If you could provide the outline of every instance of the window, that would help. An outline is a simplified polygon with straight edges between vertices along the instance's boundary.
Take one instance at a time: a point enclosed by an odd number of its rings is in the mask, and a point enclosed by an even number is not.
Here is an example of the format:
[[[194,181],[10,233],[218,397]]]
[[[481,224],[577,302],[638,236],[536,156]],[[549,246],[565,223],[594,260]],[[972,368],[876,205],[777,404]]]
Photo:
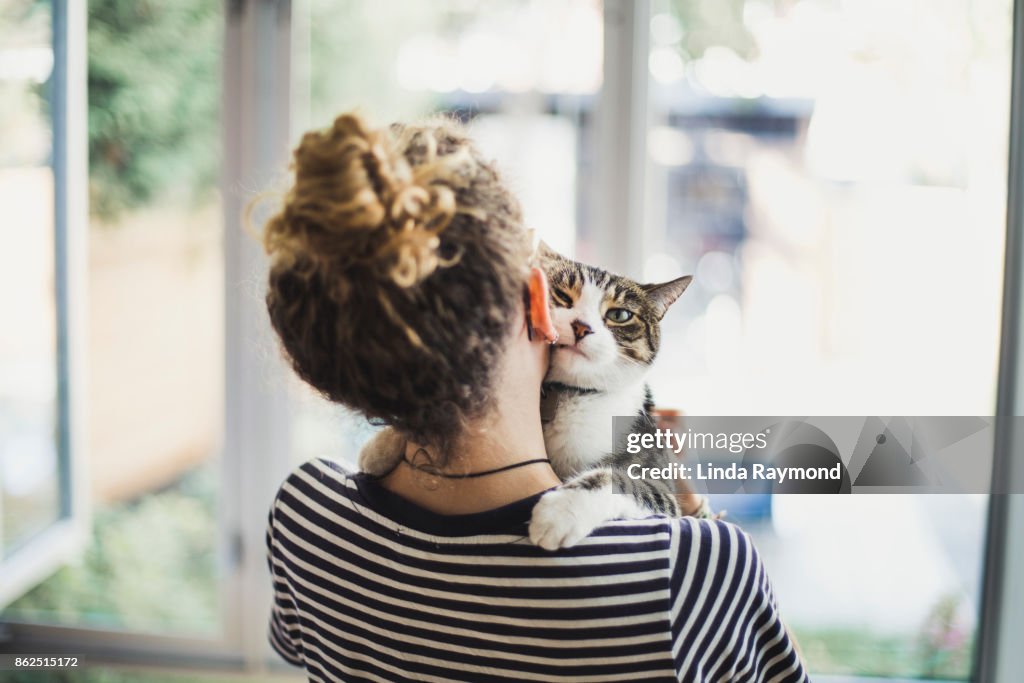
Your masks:
[[[25,330],[23,336],[4,335],[2,351],[2,413],[3,418],[2,495],[4,513],[0,530],[0,548],[4,557],[12,555],[18,546],[60,518],[57,427],[58,418],[57,377],[57,308],[54,293],[56,276],[54,264],[54,179],[51,165],[52,125],[48,111],[46,86],[53,68],[50,8],[24,5],[3,26],[7,70],[2,74],[5,106],[3,128],[5,132],[3,180],[0,186],[4,203],[14,207],[22,222],[5,222],[5,243],[12,244],[18,232],[29,232],[34,241],[21,240],[21,250],[4,250],[2,289],[12,328]]]
[[[599,166],[630,162],[631,150],[611,147],[595,128],[598,80],[591,76],[552,94],[537,75],[525,96],[503,79],[501,49],[545,55],[540,31],[519,35],[513,13],[550,13],[535,26],[574,10],[592,24],[601,21],[591,3],[507,3],[487,14],[466,3],[434,5],[396,18],[368,2],[346,7],[347,22],[333,20],[329,4],[306,3],[299,80],[310,94],[307,120],[317,126],[357,103],[385,120],[449,110],[472,121],[484,145],[520,182],[528,219],[571,194],[577,201],[552,212],[572,216],[569,245],[557,229],[541,233],[564,251],[597,260],[606,251],[640,256],[617,265],[645,282],[696,274],[694,284],[664,321],[663,348],[652,382],[658,404],[694,414],[993,414],[999,337],[1010,72],[1010,0],[950,3],[926,11],[916,4],[662,0],[633,6],[605,2],[604,38],[623,41],[622,59],[640,62],[639,72],[614,64],[619,80],[604,85],[647,98],[645,112],[626,112],[641,128],[643,187],[615,197],[639,196],[638,223],[599,232]],[[720,501],[758,538],[788,614],[815,672],[965,678],[971,669],[980,600],[986,496],[955,497],[859,496],[843,501],[798,496]],[[370,430],[360,421],[298,390],[295,432],[297,460],[317,455],[352,460]],[[523,126],[488,126],[492,120],[530,118],[567,125],[576,140],[548,157],[524,143]],[[565,185],[545,177],[546,170],[572,160]],[[548,188],[552,203],[531,202],[530,182]],[[539,164],[520,169],[508,152],[518,150]],[[504,27],[500,40],[487,37],[494,24]],[[586,48],[566,49],[585,63]]]
[[[644,279],[657,280],[692,272],[697,278],[666,321],[665,346],[652,386],[658,402],[698,415],[994,415],[1005,217],[1012,2],[1008,0],[935,4],[735,1],[718,3],[669,0],[652,3],[647,67],[650,87]],[[788,618],[815,673],[966,678],[971,669],[980,597],[987,496],[886,496],[843,499],[777,495],[766,509],[751,509],[759,524],[733,513],[757,537]]]
[[[80,450],[80,396],[66,380],[79,361],[74,346],[82,334],[73,311],[78,301],[79,263],[71,248],[79,243],[81,226],[74,211],[81,205],[80,196],[68,183],[68,177],[80,169],[82,125],[71,118],[80,113],[81,77],[68,58],[82,45],[63,3],[10,1],[0,5],[0,91],[4,105],[0,106],[0,198],[10,209],[12,219],[4,220],[0,288],[6,321],[18,334],[4,334],[0,342],[0,576],[0,608],[23,592],[77,551],[84,514],[77,460]]]
[[[243,210],[282,173],[298,134],[358,105],[379,122],[444,112],[466,121],[522,199],[527,219],[554,248],[652,282],[694,272],[697,279],[666,319],[653,389],[659,405],[695,414],[992,414],[996,406],[1011,73],[1011,0],[866,0],[510,0],[382,3],[364,0],[88,2],[24,0],[0,0],[0,198],[9,216],[0,257],[0,300],[14,335],[0,335],[0,601],[11,640],[131,654],[150,662],[265,670],[268,591],[261,537],[271,494],[295,462],[319,456],[352,461],[370,429],[360,420],[310,394],[280,363],[261,299],[266,263],[258,243],[243,231]],[[788,617],[814,673],[965,679],[978,648],[982,585],[1005,560],[991,549],[983,567],[986,499],[980,496],[815,498],[775,496],[746,507],[723,503],[757,539]],[[1004,395],[1019,349],[1003,344]],[[1010,527],[994,525],[993,539],[1010,538]],[[995,621],[989,585],[986,620]]]
[[[6,620],[170,633],[217,635],[221,628],[217,559],[220,531],[217,516],[223,393],[222,232],[217,193],[222,9],[217,1],[129,3],[95,0],[88,4],[88,124],[90,217],[87,238],[87,308],[75,312],[87,320],[89,339],[74,339],[84,365],[63,379],[72,387],[86,386],[85,441],[79,457],[93,521],[84,545],[71,562],[7,607]],[[26,317],[14,323],[28,333],[11,338],[3,356],[12,394],[22,402],[3,409],[4,420],[22,431],[4,439],[5,524],[13,524],[10,547],[51,520],[60,510],[54,421],[57,417],[53,277],[53,196],[48,127],[38,95],[48,73],[49,14],[44,3],[13,2],[23,19],[7,28],[31,59],[13,56],[4,63],[27,70],[3,85],[15,93],[3,131],[10,139],[11,181],[0,185],[8,200],[30,224],[6,223],[20,249],[3,251],[11,266],[4,291],[16,297],[10,306]],[[180,50],[181,35],[190,36],[189,50]],[[84,189],[83,177],[69,181]]]

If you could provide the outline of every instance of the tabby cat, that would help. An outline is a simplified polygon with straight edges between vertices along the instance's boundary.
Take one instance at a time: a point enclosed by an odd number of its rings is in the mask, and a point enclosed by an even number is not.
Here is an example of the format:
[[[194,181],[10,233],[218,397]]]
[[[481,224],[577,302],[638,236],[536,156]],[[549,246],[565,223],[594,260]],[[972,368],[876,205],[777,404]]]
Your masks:
[[[537,257],[549,280],[553,320],[561,340],[553,349],[550,368],[542,387],[541,412],[546,449],[553,468],[564,484],[543,496],[533,510],[529,531],[532,542],[548,550],[572,546],[605,521],[624,518],[642,518],[653,514],[680,515],[671,481],[630,479],[625,472],[629,464],[637,463],[646,468],[666,465],[668,455],[659,449],[628,455],[613,432],[613,418],[634,416],[631,432],[653,431],[656,427],[651,413],[653,403],[646,377],[660,345],[660,320],[693,279],[691,275],[656,285],[642,285],[624,277],[565,258],[541,243]],[[366,445],[360,455],[360,469],[372,475],[383,475],[396,465],[405,444],[391,429],[384,429]]]
[[[679,515],[672,481],[632,479],[626,475],[627,466],[635,462],[645,467],[660,467],[667,463],[667,453],[655,449],[634,455],[625,453],[620,434],[613,434],[613,417],[635,416],[630,432],[653,431],[656,427],[651,413],[653,402],[646,378],[660,345],[660,320],[693,279],[689,275],[662,284],[642,285],[599,268],[568,260],[541,244],[540,260],[549,280],[553,308],[552,317],[562,342],[556,345],[542,390],[541,411],[546,447],[555,472],[566,483],[543,496],[533,510],[529,536],[534,543],[550,550],[574,545],[602,523],[611,519],[644,517],[654,514]]]

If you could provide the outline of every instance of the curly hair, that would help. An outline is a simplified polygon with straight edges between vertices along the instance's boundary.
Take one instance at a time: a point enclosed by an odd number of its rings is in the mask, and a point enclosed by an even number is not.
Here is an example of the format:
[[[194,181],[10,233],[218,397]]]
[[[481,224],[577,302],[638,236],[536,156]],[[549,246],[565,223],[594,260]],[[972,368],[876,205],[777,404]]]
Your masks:
[[[329,129],[306,133],[293,155],[294,181],[279,212],[266,224],[262,241],[271,261],[266,302],[271,322],[296,373],[324,396],[423,443],[448,445],[470,420],[492,407],[491,384],[527,278],[528,242],[518,202],[506,188],[493,164],[483,159],[459,124],[439,117],[420,124],[373,128],[357,113],[340,115]]]

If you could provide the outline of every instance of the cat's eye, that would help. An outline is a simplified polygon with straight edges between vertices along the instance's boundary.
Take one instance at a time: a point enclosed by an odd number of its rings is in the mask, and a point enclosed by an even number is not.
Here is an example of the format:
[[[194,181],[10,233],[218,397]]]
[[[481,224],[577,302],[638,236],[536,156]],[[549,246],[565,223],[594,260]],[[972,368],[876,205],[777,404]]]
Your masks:
[[[556,288],[551,288],[551,295],[555,303],[560,306],[568,308],[571,308],[573,304],[572,298],[563,290]]]
[[[634,315],[631,311],[621,308],[611,308],[606,312],[605,316],[609,321],[617,323],[624,323],[632,319]]]

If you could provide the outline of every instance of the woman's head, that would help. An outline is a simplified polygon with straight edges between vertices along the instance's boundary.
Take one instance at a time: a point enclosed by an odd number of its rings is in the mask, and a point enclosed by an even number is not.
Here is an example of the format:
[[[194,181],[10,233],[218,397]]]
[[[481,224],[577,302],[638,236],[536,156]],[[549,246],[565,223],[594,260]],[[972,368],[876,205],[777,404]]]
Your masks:
[[[281,209],[265,227],[264,244],[271,260],[267,306],[273,326],[296,373],[326,397],[390,424],[413,439],[443,444],[491,406],[494,375],[521,303],[528,270],[529,243],[518,203],[505,187],[492,163],[485,161],[457,124],[443,119],[376,130],[357,114],[345,114],[326,130],[306,133],[293,156],[294,181]]]

